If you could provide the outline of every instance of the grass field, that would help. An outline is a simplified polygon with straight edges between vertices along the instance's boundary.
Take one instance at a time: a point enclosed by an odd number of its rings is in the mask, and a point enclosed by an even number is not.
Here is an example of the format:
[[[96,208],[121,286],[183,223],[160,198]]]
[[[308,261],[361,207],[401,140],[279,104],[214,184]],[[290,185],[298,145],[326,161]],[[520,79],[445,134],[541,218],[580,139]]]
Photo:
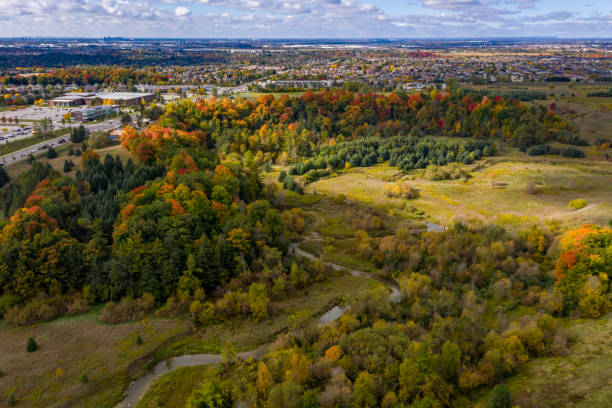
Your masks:
[[[472,177],[466,181],[461,180],[430,181],[425,179],[423,170],[416,170],[404,173],[384,164],[366,168],[351,169],[334,178],[323,179],[309,185],[308,189],[325,195],[336,196],[341,193],[350,198],[386,209],[392,213],[412,217],[413,211],[406,211],[407,205],[415,207],[437,222],[447,225],[457,218],[465,219],[473,223],[484,223],[495,222],[511,226],[523,226],[550,220],[558,220],[565,225],[577,225],[585,223],[607,224],[612,214],[612,185],[608,182],[612,177],[612,163],[580,161],[572,162],[552,159],[522,160],[495,158],[486,162],[478,170],[478,165],[462,166],[465,170],[472,170]],[[413,200],[386,197],[385,189],[397,181],[405,182],[420,190],[420,197]],[[568,203],[577,197],[587,200],[588,206],[576,212],[568,209]],[[537,194],[526,193],[527,183],[534,183]]]
[[[123,391],[129,382],[126,372],[128,365],[137,358],[149,353],[164,341],[186,330],[184,323],[168,320],[154,320],[114,325],[106,325],[98,322],[99,308],[89,313],[73,317],[63,318],[33,327],[10,329],[4,326],[0,327],[0,368],[3,374],[0,378],[0,399],[3,404],[11,393],[16,397],[19,407],[111,407],[121,400]],[[34,337],[40,348],[32,353],[26,352],[25,345],[29,337]],[[142,346],[135,343],[138,335],[144,340]],[[83,375],[87,375],[88,383],[81,380]]]
[[[510,378],[505,382],[513,398],[513,405],[534,408],[606,408],[611,406],[612,396],[612,321],[609,316],[595,320],[567,321],[567,329],[575,342],[568,355],[534,359],[521,369],[520,373]],[[485,397],[479,402],[484,403]]]

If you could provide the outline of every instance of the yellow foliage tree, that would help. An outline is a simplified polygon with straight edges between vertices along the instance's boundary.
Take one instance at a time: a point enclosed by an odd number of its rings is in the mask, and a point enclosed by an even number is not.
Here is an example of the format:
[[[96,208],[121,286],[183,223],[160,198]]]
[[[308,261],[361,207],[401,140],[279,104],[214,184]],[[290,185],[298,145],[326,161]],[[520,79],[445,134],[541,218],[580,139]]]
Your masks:
[[[339,345],[336,345],[332,346],[326,350],[325,355],[328,359],[332,361],[336,361],[340,359],[342,357],[343,353],[342,349]]]
[[[267,366],[264,362],[260,362],[258,366],[257,377],[256,386],[257,384],[257,389],[259,393],[262,397],[266,397],[269,391],[274,384],[272,376]]]

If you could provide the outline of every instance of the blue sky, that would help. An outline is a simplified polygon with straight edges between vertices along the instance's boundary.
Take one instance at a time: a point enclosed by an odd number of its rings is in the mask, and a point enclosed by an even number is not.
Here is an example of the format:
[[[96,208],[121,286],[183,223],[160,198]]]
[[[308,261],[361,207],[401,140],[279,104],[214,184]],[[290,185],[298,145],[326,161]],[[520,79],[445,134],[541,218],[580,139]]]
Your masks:
[[[612,37],[612,0],[589,0],[585,2],[565,0],[0,0],[0,37],[29,36],[68,36],[91,37],[114,36],[143,37],[242,38],[344,38],[389,37],[416,38],[449,37],[547,36],[570,37]]]

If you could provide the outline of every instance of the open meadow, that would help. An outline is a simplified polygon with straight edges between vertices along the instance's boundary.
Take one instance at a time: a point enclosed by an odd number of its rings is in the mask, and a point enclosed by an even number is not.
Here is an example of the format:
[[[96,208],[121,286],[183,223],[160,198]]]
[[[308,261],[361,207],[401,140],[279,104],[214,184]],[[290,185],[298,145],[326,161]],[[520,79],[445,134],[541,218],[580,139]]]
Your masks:
[[[497,223],[507,226],[520,226],[557,221],[566,226],[574,226],[586,223],[607,224],[612,212],[612,185],[608,182],[612,177],[612,162],[571,161],[542,158],[534,159],[526,156],[520,159],[497,157],[472,165],[457,165],[472,176],[467,179],[433,181],[426,178],[425,170],[400,171],[383,163],[367,168],[354,168],[340,172],[338,176],[319,180],[308,185],[308,191],[333,196],[344,194],[350,199],[357,200],[409,218],[421,217],[421,210],[424,217],[448,226],[456,219],[463,219],[473,223]],[[386,191],[397,183],[406,183],[420,191],[417,199],[408,199],[388,197]],[[567,205],[574,199],[586,199],[587,206],[578,210],[571,210]]]
[[[133,361],[151,352],[162,343],[186,330],[185,324],[180,321],[149,319],[138,322],[113,325],[102,324],[98,320],[99,308],[82,315],[62,318],[35,326],[12,329],[5,326],[0,326],[0,364],[3,374],[0,378],[0,391],[3,402],[11,393],[22,407],[111,407],[122,399],[122,394],[129,381],[127,370]],[[26,352],[26,344],[29,338],[34,338],[40,348],[33,352]],[[137,340],[140,335],[141,345]]]

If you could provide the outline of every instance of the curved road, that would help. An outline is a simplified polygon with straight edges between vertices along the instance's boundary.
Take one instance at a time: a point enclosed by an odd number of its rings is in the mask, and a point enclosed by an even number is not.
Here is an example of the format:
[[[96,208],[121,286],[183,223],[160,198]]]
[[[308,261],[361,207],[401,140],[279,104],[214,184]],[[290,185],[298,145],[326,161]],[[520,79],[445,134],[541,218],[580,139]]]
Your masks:
[[[204,365],[210,365],[222,363],[223,359],[222,355],[214,354],[196,354],[192,355],[186,355],[170,358],[157,364],[151,371],[131,384],[127,391],[125,399],[114,408],[135,408],[140,400],[145,394],[155,380],[161,377],[169,372],[181,367],[190,367]],[[336,270],[346,271],[352,275],[374,280],[384,284],[391,290],[390,301],[396,303],[400,302],[403,296],[398,284],[396,281],[375,276],[369,273],[348,268],[329,262],[323,262],[323,264]],[[347,307],[336,306],[321,316],[319,320],[320,325],[325,324],[337,319],[346,312]],[[263,358],[270,344],[266,344],[256,349],[238,353],[238,357],[245,359],[252,358],[259,359]],[[298,244],[293,243],[290,248],[293,254],[302,257],[316,261],[321,260],[313,254],[299,248]]]

